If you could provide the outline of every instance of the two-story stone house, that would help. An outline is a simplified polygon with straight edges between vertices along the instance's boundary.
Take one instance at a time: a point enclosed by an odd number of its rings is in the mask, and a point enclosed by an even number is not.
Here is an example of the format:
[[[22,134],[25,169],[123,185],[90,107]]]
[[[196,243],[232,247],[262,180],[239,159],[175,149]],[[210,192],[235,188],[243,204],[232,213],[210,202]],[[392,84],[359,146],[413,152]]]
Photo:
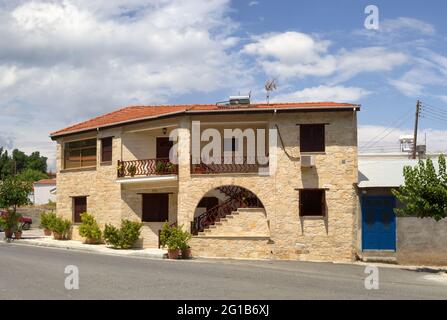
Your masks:
[[[333,103],[240,104],[213,105],[134,106],[121,109],[52,133],[51,138],[57,142],[57,212],[74,221],[73,238],[79,238],[76,224],[80,222],[80,213],[87,211],[95,215],[100,224],[112,223],[119,225],[122,218],[144,222],[141,241],[137,244],[143,247],[157,247],[159,230],[164,222],[177,223],[193,233],[191,244],[195,256],[214,257],[292,259],[329,261],[354,259],[356,244],[356,214],[357,200],[355,186],[357,179],[357,115],[360,105]],[[257,136],[257,148],[265,144],[267,163],[249,163],[245,154],[235,163],[203,163],[192,156],[195,147],[203,150],[210,137],[201,135],[208,129],[221,133],[228,129],[251,129],[266,133],[264,140]],[[243,142],[250,137],[228,139],[223,135],[220,145],[225,155],[246,151]],[[174,144],[177,150],[178,164],[170,160],[170,150]],[[200,125],[199,134],[193,130],[199,120]],[[169,140],[174,130],[178,141]]]

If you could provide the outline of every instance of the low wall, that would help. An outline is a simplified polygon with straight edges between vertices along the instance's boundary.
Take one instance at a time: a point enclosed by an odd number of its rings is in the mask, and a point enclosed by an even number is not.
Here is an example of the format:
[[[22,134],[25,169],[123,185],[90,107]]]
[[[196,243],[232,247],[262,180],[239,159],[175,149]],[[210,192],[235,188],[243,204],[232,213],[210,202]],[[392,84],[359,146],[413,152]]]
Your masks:
[[[414,217],[397,217],[397,257],[398,263],[403,264],[447,265],[447,219],[437,222],[432,219],[421,219]]]

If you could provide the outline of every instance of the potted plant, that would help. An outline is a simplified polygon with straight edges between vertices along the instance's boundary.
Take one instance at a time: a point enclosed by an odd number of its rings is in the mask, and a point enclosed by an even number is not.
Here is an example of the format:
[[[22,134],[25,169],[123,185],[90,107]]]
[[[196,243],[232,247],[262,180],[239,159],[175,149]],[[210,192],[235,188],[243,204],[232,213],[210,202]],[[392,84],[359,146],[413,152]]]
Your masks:
[[[137,169],[135,165],[130,165],[128,169],[128,171],[131,177],[134,177],[136,173]]]
[[[53,232],[53,236],[55,240],[66,240],[69,238],[69,234],[71,229],[71,225],[72,225],[71,221],[67,219],[63,219],[62,217],[56,217],[53,222],[51,226],[51,228]]]
[[[79,232],[80,236],[85,237],[85,243],[88,244],[97,244],[101,243],[102,235],[102,233],[93,215],[91,215],[86,212],[81,214],[81,222],[82,222],[79,228]]]
[[[124,177],[124,167],[122,163],[120,162],[118,162],[117,169],[118,177]]]
[[[169,162],[167,164],[166,162],[165,170],[167,173],[171,173],[171,174],[175,172],[175,165],[173,163]]]
[[[12,211],[8,210],[6,214],[2,215],[0,218],[0,225],[2,229],[4,229],[6,239],[10,239],[14,236],[14,231],[18,229],[19,224],[20,214],[18,214]]]
[[[166,163],[163,161],[157,161],[156,165],[155,170],[157,174],[164,174],[162,173],[166,172]]]
[[[191,239],[191,235],[189,232],[180,230],[182,232],[181,237],[180,245],[181,253],[183,259],[191,259],[192,257],[192,253],[191,248],[188,244],[189,240]]]
[[[17,226],[15,230],[14,231],[14,237],[16,240],[20,240],[22,238],[23,230],[21,225],[19,224],[17,224]]]
[[[51,236],[52,234],[51,225],[53,222],[57,217],[55,213],[53,212],[50,212],[46,213],[42,213],[40,219],[40,225],[44,230],[44,235],[47,236]]]

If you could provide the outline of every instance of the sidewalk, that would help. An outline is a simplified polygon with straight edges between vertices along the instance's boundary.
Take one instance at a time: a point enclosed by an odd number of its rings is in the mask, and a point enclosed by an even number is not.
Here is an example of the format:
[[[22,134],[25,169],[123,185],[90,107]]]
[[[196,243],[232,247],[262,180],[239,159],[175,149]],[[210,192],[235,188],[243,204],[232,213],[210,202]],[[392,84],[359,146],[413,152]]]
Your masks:
[[[155,259],[163,259],[167,251],[158,248],[140,249],[131,249],[121,250],[113,249],[105,245],[91,245],[85,244],[79,241],[69,240],[55,240],[51,237],[44,236],[43,230],[37,229],[33,229],[28,231],[24,231],[23,234],[22,239],[18,240],[13,240],[11,243],[19,245],[28,245],[44,247],[64,249],[87,252],[117,256],[132,257],[139,257]]]

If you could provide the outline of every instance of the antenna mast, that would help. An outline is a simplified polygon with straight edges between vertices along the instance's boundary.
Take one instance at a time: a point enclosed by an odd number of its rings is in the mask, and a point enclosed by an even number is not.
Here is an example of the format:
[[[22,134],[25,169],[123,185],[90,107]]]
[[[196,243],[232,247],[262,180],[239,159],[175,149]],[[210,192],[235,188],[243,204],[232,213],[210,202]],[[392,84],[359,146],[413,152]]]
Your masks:
[[[271,79],[273,80],[268,80],[265,84],[266,96],[267,104],[269,104],[270,100],[270,92],[272,92],[277,89],[276,79]]]

